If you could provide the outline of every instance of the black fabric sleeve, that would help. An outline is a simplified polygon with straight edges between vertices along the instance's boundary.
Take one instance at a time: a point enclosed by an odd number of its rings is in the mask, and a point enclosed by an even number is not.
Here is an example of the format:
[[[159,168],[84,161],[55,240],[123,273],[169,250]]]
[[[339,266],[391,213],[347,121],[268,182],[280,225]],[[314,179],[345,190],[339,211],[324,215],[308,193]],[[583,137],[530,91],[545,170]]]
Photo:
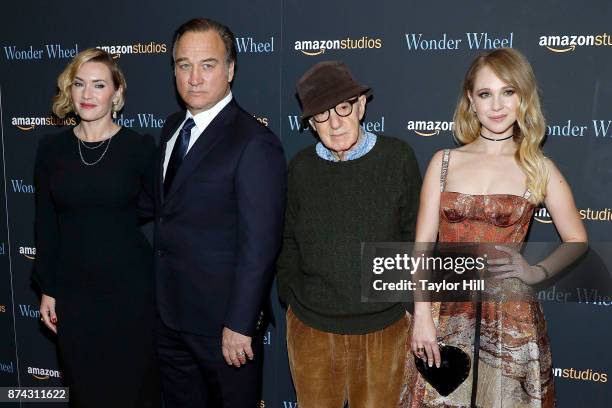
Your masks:
[[[235,262],[235,271],[229,305],[224,320],[226,328],[251,337],[256,329],[261,309],[269,295],[269,289],[273,279],[275,262],[281,247],[281,238],[286,202],[287,178],[287,165],[282,146],[276,136],[270,133],[265,137],[253,138],[242,155],[236,172],[235,183],[239,227],[238,238],[239,245]]]
[[[43,294],[55,297],[57,289],[57,255],[59,232],[56,209],[51,192],[50,177],[51,142],[47,138],[40,141],[36,158],[34,175],[35,191],[35,238],[37,251],[32,278]]]

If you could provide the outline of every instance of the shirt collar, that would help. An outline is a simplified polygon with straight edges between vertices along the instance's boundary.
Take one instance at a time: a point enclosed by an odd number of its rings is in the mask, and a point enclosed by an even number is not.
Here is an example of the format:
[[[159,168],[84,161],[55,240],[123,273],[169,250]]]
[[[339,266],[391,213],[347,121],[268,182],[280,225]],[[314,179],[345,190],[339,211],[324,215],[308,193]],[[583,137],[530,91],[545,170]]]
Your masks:
[[[214,105],[209,109],[192,116],[191,111],[187,110],[185,120],[192,117],[199,132],[202,132],[219,113],[232,99],[232,93],[230,89],[230,92],[222,99]]]
[[[346,161],[354,160],[359,158],[363,156],[369,152],[374,146],[378,137],[374,134],[369,132],[363,131],[363,138],[353,149],[346,153]],[[325,160],[336,162],[339,161],[333,153],[322,143],[318,142],[316,146],[316,152],[319,157]]]

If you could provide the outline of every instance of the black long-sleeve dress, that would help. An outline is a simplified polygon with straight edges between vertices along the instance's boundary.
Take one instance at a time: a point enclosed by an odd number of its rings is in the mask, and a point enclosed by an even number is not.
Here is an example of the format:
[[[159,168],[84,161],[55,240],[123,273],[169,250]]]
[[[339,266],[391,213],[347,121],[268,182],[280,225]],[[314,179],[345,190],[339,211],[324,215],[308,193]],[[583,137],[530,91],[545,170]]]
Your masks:
[[[58,321],[58,345],[65,384],[70,387],[71,407],[146,407],[159,405],[158,377],[154,355],[153,338],[154,317],[152,272],[152,249],[139,228],[138,199],[143,190],[154,178],[155,145],[151,139],[124,127],[108,141],[101,144],[88,142],[80,150],[86,162],[95,162],[107,150],[101,160],[95,165],[85,165],[80,157],[78,141],[72,129],[44,138],[39,146],[35,172],[36,200],[36,231],[37,253],[33,277],[43,293],[55,298]]]

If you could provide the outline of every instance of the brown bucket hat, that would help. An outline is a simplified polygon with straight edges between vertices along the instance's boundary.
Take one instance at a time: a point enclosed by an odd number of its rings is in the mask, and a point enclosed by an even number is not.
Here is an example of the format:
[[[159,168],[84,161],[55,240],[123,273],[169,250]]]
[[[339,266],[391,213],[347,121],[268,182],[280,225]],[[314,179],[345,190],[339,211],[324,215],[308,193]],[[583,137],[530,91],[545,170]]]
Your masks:
[[[348,99],[365,93],[368,98],[372,93],[372,89],[366,85],[360,84],[355,80],[347,66],[342,61],[324,61],[318,63],[309,69],[298,81],[296,86],[298,95],[302,105],[302,117],[304,120],[316,114],[334,107],[339,103]]]

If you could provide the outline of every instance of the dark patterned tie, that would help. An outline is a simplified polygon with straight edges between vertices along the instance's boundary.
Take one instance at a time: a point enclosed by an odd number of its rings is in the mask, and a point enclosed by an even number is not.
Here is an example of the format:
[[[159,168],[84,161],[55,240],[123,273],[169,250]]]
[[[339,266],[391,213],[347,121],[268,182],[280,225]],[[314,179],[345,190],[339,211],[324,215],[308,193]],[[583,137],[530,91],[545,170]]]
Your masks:
[[[167,194],[174,178],[187,152],[191,134],[191,129],[195,126],[195,122],[191,117],[185,121],[182,127],[175,142],[166,171],[164,181],[164,194]]]

